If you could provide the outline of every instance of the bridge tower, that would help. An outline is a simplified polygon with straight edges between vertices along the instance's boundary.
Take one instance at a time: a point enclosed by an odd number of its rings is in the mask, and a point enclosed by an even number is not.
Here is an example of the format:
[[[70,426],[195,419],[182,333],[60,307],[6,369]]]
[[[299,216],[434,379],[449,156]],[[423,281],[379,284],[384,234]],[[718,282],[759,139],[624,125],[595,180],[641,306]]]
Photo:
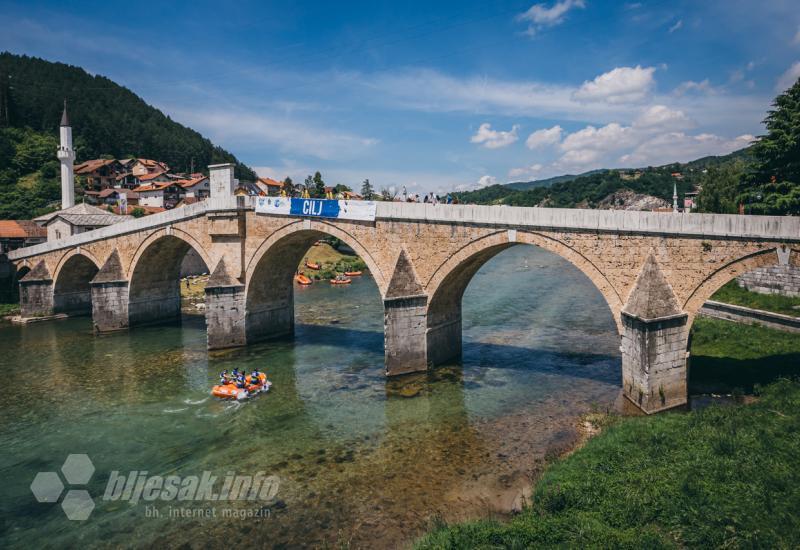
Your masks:
[[[61,210],[74,206],[75,202],[74,193],[74,181],[73,164],[76,156],[73,148],[72,137],[72,132],[67,113],[66,98],[64,101],[64,108],[60,124],[60,144],[56,154],[61,164],[61,185],[62,199]]]

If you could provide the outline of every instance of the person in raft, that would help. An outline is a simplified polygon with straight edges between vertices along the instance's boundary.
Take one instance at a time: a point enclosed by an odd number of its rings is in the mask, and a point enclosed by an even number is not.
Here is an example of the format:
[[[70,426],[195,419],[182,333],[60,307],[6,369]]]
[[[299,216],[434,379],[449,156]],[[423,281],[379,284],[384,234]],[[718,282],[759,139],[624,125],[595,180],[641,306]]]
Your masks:
[[[251,375],[251,384],[256,385],[260,385],[261,381],[259,377],[260,376],[260,372],[258,370],[254,370]]]
[[[220,380],[219,385],[226,385],[230,383],[230,379],[227,368],[220,373]]]

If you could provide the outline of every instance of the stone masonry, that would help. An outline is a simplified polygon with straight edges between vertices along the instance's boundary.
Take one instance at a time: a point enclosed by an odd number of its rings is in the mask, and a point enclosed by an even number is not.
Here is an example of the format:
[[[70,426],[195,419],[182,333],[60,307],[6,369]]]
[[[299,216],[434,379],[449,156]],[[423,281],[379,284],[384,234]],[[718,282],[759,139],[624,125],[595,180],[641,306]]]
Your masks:
[[[560,255],[584,273],[605,298],[620,333],[625,396],[650,413],[686,402],[686,358],[689,329],[699,308],[721,285],[753,269],[782,265],[800,266],[800,218],[741,216],[386,203],[379,203],[375,222],[331,220],[256,214],[248,197],[213,197],[203,202],[12,252],[8,257],[18,267],[32,270],[19,282],[23,316],[49,315],[70,291],[76,311],[91,311],[98,332],[175,318],[179,313],[179,281],[182,259],[193,249],[213,274],[205,295],[209,348],[238,346],[291,333],[294,327],[292,275],[309,246],[320,237],[333,236],[348,244],[366,263],[384,302],[386,373],[392,375],[423,370],[458,356],[461,351],[461,299],[470,279],[487,260],[512,245],[534,245]],[[222,166],[220,188],[228,189],[231,172]]]

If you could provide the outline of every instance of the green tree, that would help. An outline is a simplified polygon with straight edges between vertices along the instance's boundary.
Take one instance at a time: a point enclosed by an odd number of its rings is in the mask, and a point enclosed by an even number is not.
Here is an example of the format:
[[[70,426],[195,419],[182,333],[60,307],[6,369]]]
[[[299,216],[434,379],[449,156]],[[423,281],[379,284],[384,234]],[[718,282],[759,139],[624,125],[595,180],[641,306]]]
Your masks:
[[[325,184],[319,171],[316,171],[313,177],[313,196],[320,198],[325,198]]]
[[[777,96],[764,121],[767,131],[751,148],[754,161],[752,170],[743,181],[738,199],[747,213],[760,214],[800,214],[800,78],[788,90]]]
[[[314,177],[311,175],[309,175],[305,178],[304,183],[304,187],[307,192],[311,195],[314,195],[315,192],[314,187]]]
[[[723,213],[734,214],[738,213],[738,204],[737,199],[739,186],[745,170],[745,165],[741,160],[732,163],[715,167],[710,167],[700,180],[701,191],[698,196],[698,211],[709,213]]]
[[[365,200],[371,200],[374,193],[373,188],[368,179],[364,179],[361,189],[361,194]]]
[[[295,192],[295,186],[291,178],[287,176],[283,183],[283,188],[285,192],[288,197],[292,197]]]

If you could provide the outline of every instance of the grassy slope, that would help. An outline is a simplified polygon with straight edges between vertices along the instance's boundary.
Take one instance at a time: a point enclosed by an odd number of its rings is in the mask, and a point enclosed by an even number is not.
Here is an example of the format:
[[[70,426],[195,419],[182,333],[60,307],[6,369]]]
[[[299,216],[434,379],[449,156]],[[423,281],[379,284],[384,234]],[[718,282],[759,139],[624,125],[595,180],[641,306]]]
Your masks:
[[[673,412],[649,417],[611,419],[611,426],[572,455],[550,467],[535,488],[532,506],[509,523],[482,521],[438,528],[418,543],[419,548],[499,548],[596,546],[631,548],[734,546],[797,547],[800,543],[800,469],[796,468],[800,454],[800,382],[781,380],[765,388],[759,401],[749,406],[716,406],[690,413]],[[693,337],[692,379],[703,371],[708,379],[767,379],[777,373],[771,364],[793,356],[784,365],[800,369],[800,339],[796,335],[711,319],[696,319]]]
[[[749,406],[714,406],[689,414],[673,413],[619,420],[601,435],[589,441],[585,447],[550,468],[537,485],[531,507],[507,524],[485,521],[439,528],[420,542],[418,548],[506,548],[574,546],[635,548],[684,547],[797,547],[800,543],[800,469],[796,468],[800,450],[800,382],[780,381],[766,388],[759,402]]]
[[[739,286],[735,280],[726,284],[712,296],[712,300],[757,309],[799,317],[800,317],[800,297],[792,297],[770,294],[761,294],[749,291]]]
[[[747,325],[709,318],[697,318],[694,322],[692,334],[690,372],[690,393],[704,393],[712,391],[732,391],[737,388],[747,392],[752,391],[755,385],[773,380],[781,376],[800,376],[800,336],[763,327]]]

